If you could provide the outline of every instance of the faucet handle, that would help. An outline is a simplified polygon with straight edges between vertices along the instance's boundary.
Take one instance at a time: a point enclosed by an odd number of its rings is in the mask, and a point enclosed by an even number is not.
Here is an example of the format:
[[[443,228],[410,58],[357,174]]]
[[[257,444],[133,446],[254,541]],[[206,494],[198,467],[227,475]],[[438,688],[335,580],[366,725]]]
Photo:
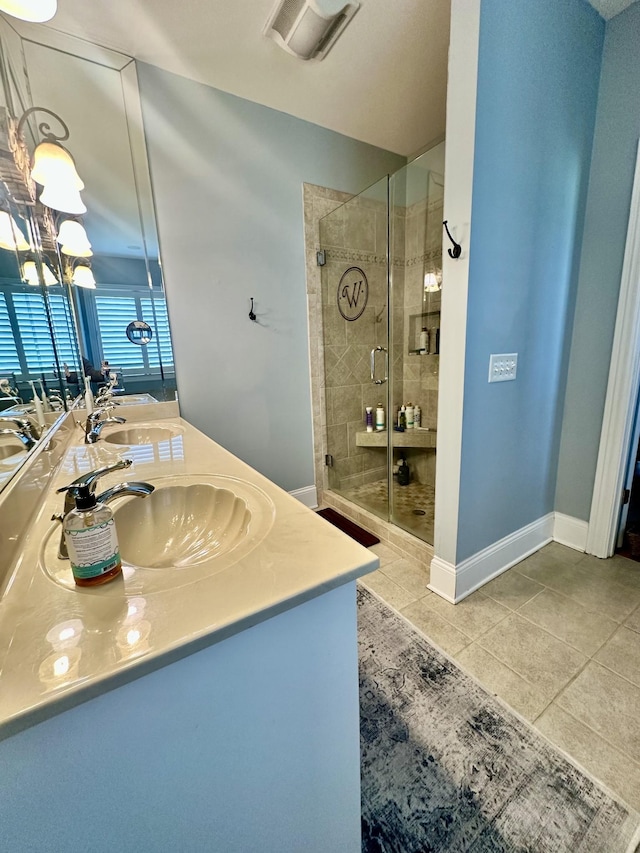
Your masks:
[[[103,467],[87,473],[81,476],[68,485],[57,489],[57,493],[68,491],[74,492],[78,486],[89,486],[92,492],[95,490],[95,485],[100,478],[108,473],[130,467],[132,464],[132,459],[123,459],[111,465]]]

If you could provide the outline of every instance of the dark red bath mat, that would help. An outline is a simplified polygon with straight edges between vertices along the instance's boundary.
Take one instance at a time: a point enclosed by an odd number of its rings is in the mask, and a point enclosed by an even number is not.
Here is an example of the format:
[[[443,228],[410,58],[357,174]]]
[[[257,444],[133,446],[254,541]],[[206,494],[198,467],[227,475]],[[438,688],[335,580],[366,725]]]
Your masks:
[[[331,508],[317,510],[317,514],[365,547],[369,547],[380,542],[378,538]]]

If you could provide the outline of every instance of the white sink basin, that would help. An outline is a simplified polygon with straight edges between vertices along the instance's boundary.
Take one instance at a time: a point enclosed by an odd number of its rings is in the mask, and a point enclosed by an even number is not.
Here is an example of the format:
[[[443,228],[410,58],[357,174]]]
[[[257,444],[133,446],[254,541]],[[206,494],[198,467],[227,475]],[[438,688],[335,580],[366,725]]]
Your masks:
[[[69,561],[57,559],[61,525],[52,525],[41,549],[40,564],[46,576],[58,585],[82,595],[123,596],[132,596],[169,590],[195,582],[229,568],[251,552],[265,537],[273,524],[275,509],[271,498],[259,488],[243,480],[225,476],[203,474],[149,478],[156,491],[145,497],[124,497],[112,502],[123,565],[123,580],[97,587],[80,588],[75,585]]]
[[[121,405],[138,405],[158,402],[158,400],[149,394],[142,394],[114,395],[114,401]]]
[[[19,440],[12,437],[4,435],[0,437],[0,463],[4,465],[12,465],[20,461],[26,454],[26,448]]]
[[[129,501],[114,513],[122,558],[128,563],[147,568],[181,568],[198,564],[231,551],[247,536],[252,514],[245,501],[230,489],[209,483],[194,483],[189,485],[172,484],[158,487],[149,497]]]
[[[137,425],[128,428],[113,430],[104,429],[101,437],[105,442],[122,446],[148,445],[170,440],[181,433],[174,428],[153,426]]]

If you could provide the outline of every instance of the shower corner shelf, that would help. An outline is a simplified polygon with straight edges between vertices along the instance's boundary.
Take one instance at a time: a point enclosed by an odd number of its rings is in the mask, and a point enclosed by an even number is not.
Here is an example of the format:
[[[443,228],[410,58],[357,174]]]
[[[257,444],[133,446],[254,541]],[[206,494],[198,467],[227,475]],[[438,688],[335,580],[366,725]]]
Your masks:
[[[418,430],[413,429],[402,432],[393,431],[393,447],[432,448],[436,448],[436,430]],[[387,448],[387,430],[371,432],[363,430],[356,432],[356,445],[358,446]]]

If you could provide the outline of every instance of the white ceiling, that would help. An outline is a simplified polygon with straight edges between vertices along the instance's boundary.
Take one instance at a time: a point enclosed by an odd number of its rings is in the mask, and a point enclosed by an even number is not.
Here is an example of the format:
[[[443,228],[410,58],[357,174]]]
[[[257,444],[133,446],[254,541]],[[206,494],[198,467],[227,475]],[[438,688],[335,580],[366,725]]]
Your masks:
[[[327,57],[322,62],[304,62],[288,54],[261,34],[274,0],[72,0],[59,0],[59,10],[49,26],[128,54],[149,63],[409,157],[444,134],[450,0],[361,0],[360,10]],[[608,20],[637,0],[588,0]]]
[[[101,44],[158,66],[403,155],[410,155],[444,133],[450,0],[362,0],[359,11],[326,58],[320,62],[304,62],[288,54],[261,33],[275,0],[90,0],[59,0],[58,11],[50,26]]]
[[[587,0],[601,15],[606,21],[623,11],[638,0]]]

